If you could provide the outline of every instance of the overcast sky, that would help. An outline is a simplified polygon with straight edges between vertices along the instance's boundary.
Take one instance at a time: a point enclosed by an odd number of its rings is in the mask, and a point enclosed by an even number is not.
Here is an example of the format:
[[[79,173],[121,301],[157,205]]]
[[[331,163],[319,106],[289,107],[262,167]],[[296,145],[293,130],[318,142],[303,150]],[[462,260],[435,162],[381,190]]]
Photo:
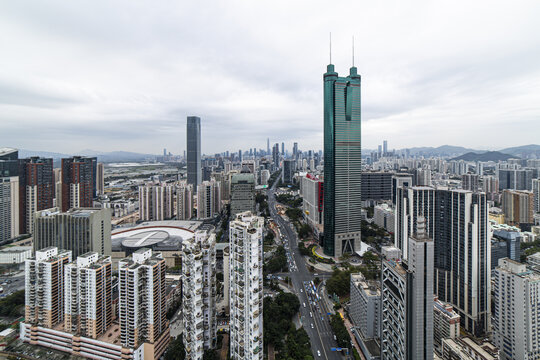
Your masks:
[[[373,149],[386,138],[390,148],[451,145],[493,149],[540,142],[540,1],[532,1],[247,1],[243,0],[205,1],[169,0],[149,1],[83,1],[71,0],[45,1],[15,0],[0,4],[0,145],[24,149],[73,153],[86,149],[106,151],[120,150],[150,153],[183,152],[186,141],[186,115],[196,115],[202,118],[202,149],[205,154],[250,147],[265,148],[267,136],[272,143],[284,141],[288,150],[296,140],[302,150],[322,148],[322,76],[329,61],[328,33],[332,31],[332,60],[340,74],[347,75],[352,62],[351,37],[355,35],[357,68],[362,75],[363,148]]]

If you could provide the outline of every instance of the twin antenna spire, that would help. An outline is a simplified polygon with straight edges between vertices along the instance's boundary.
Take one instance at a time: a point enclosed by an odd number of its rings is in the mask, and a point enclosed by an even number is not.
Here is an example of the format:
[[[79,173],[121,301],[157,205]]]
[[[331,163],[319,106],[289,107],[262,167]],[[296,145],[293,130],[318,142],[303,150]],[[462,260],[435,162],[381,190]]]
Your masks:
[[[332,64],[332,38],[331,33],[330,31],[329,38],[329,52],[330,64]],[[354,68],[354,58],[355,54],[354,43],[354,35],[352,38],[352,65]]]

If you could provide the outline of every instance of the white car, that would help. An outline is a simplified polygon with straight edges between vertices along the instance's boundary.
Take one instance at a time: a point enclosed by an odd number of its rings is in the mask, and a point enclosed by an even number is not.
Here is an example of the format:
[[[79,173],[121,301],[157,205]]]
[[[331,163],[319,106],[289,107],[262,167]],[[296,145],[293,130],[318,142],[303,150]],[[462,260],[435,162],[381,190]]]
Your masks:
[[[321,356],[321,354],[319,350],[317,350],[317,354],[320,358]]]
[[[306,306],[305,301],[303,304],[304,309]]]
[[[310,312],[310,317],[313,317],[312,312]]]
[[[311,323],[311,327],[313,330],[314,327],[313,323]]]

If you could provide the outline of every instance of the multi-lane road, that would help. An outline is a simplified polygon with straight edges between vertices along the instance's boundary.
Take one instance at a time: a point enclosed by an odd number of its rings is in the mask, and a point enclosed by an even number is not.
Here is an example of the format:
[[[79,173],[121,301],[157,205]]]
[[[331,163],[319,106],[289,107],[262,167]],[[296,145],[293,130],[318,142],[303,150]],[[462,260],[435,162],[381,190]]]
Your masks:
[[[316,359],[330,359],[343,360],[342,354],[330,350],[336,348],[337,344],[329,323],[329,310],[326,302],[322,299],[317,287],[314,292],[312,284],[314,277],[308,270],[304,260],[298,250],[298,241],[296,234],[292,228],[292,224],[282,218],[276,211],[275,188],[276,181],[272,187],[267,190],[270,213],[281,233],[284,237],[283,242],[288,255],[289,263],[289,274],[294,290],[300,301],[300,320],[303,327],[309,335],[313,354]]]

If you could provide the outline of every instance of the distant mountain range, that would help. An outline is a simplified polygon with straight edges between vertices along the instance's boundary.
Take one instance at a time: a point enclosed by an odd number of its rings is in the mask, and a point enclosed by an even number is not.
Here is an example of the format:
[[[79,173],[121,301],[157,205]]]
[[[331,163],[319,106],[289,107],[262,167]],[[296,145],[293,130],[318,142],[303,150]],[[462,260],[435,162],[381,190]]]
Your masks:
[[[482,162],[491,161],[505,161],[511,158],[515,158],[515,156],[505,154],[501,152],[495,151],[489,151],[487,152],[481,153],[469,152],[458,157],[451,159],[453,160],[476,161],[484,161]]]
[[[438,147],[415,147],[396,150],[398,154],[407,152],[412,156],[431,156],[454,157],[458,157],[465,154],[470,153],[482,154],[492,152],[498,152],[504,154],[510,155],[515,158],[540,158],[540,145],[530,144],[532,145],[527,145],[507,148],[496,151],[491,151],[467,148],[458,146],[445,145]],[[363,154],[368,155],[372,152],[376,152],[378,150],[363,149]]]
[[[21,149],[19,151],[19,158],[24,158],[34,156],[46,157],[55,159],[56,160],[78,155],[83,156],[95,156],[101,162],[115,162],[138,161],[153,159],[155,159],[156,155],[122,151],[102,152],[91,150],[84,150],[78,153],[69,154],[41,151],[37,151]]]

